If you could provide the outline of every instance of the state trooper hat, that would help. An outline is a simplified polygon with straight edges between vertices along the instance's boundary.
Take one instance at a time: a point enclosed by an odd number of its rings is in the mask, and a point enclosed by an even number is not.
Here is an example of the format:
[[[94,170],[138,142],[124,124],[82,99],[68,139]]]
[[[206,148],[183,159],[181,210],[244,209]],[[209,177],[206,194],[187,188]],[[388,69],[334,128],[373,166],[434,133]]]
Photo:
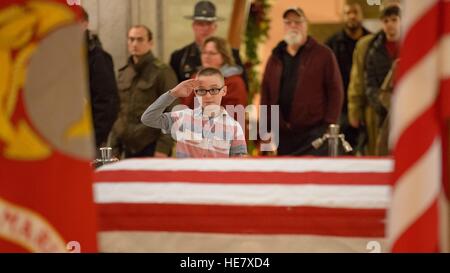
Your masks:
[[[210,22],[217,21],[221,21],[224,19],[216,16],[216,8],[214,4],[212,2],[208,1],[200,1],[198,2],[197,2],[194,8],[194,15],[192,16],[185,16],[185,18],[198,21],[212,21]]]

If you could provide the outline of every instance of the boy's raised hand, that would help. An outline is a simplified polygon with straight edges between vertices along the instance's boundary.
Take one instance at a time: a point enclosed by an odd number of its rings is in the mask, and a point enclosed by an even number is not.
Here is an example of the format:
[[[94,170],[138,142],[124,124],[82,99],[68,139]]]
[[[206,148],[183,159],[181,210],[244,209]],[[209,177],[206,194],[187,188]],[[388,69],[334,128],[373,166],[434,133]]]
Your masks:
[[[189,79],[180,83],[175,87],[169,91],[172,96],[177,97],[188,97],[193,91],[196,88],[200,85],[200,81],[196,79]]]

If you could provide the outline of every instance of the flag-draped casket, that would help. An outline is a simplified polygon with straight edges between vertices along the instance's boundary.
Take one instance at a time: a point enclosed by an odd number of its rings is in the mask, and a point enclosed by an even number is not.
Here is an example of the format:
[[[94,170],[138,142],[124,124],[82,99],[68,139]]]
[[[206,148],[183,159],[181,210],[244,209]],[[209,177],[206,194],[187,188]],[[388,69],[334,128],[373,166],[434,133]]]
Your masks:
[[[346,159],[290,158],[248,159],[187,159],[183,160],[163,159],[130,159],[102,167],[96,172],[94,186],[99,215],[99,242],[101,251],[200,252],[356,252],[384,251],[385,217],[390,195],[389,180],[393,162],[388,159]]]

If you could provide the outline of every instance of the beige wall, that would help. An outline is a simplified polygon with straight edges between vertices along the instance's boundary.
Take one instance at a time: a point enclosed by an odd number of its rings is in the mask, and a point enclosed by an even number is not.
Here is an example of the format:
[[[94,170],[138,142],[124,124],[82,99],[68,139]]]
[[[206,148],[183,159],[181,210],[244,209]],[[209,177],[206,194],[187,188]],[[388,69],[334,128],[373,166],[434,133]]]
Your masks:
[[[340,11],[345,1],[343,0],[305,0],[301,1],[295,0],[272,0],[272,8],[270,12],[271,24],[270,26],[269,37],[266,43],[261,48],[263,54],[261,57],[263,60],[267,58],[271,50],[283,37],[283,30],[282,15],[284,11],[290,7],[299,6],[303,9],[310,23],[338,23],[340,20]],[[302,5],[298,5],[300,1]]]
[[[127,56],[126,33],[130,23],[131,4],[130,1],[118,0],[83,0],[81,3],[87,11],[90,17],[90,23],[89,28],[98,34],[103,46],[113,57],[116,71],[126,63]]]

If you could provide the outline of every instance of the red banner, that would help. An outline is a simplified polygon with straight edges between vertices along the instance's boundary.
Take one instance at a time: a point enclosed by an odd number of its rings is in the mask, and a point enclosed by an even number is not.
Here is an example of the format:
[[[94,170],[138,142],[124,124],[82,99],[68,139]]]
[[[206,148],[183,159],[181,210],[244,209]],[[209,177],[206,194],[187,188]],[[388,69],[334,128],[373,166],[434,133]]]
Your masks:
[[[0,252],[93,252],[97,250],[96,235],[96,214],[93,201],[92,184],[92,170],[90,166],[94,149],[91,119],[88,102],[86,65],[85,65],[86,53],[82,50],[84,41],[83,31],[77,21],[77,11],[65,1],[2,1],[0,3],[0,205]]]

